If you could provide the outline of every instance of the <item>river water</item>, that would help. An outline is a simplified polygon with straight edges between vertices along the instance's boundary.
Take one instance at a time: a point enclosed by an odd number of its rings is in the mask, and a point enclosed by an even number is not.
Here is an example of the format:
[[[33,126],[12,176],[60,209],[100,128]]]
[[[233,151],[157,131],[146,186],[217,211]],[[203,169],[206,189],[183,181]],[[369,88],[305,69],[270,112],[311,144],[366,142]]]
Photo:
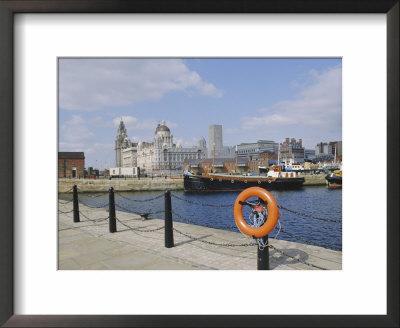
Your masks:
[[[329,248],[342,250],[342,189],[329,189],[325,186],[315,187],[308,186],[298,190],[271,191],[279,206],[289,210],[280,209],[280,219],[281,229],[277,237],[279,239],[308,244],[313,244]],[[238,231],[235,225],[233,214],[233,203],[240,192],[202,193],[185,193],[181,191],[172,191],[172,199],[173,221],[202,225],[232,231]],[[146,201],[164,193],[160,191],[152,192],[115,192],[115,198],[116,210],[137,213],[155,213],[148,217],[163,218],[164,213],[157,213],[164,209],[164,196],[152,200]],[[79,193],[79,202],[93,206],[108,206],[108,193],[98,194]],[[60,199],[71,200],[71,195],[60,194]],[[273,238],[279,230],[278,224],[269,236]],[[333,220],[341,222],[328,222]],[[244,216],[248,215],[244,211]],[[215,206],[206,206],[206,204]]]

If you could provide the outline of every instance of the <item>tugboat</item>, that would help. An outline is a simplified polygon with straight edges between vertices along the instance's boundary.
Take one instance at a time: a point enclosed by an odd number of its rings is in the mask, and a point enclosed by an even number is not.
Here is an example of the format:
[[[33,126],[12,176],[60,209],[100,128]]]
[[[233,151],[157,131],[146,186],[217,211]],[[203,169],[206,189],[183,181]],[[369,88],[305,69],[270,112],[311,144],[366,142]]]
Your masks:
[[[239,191],[256,186],[269,190],[274,189],[289,189],[300,188],[304,182],[304,177],[298,177],[295,172],[284,172],[280,165],[273,165],[266,175],[248,175],[250,176],[235,174],[211,173],[207,173],[204,175],[195,175],[185,172],[184,177],[184,192],[199,192],[222,191]]]
[[[328,187],[331,188],[341,188],[342,186],[342,170],[334,170],[333,173],[326,175],[325,179],[328,181]]]

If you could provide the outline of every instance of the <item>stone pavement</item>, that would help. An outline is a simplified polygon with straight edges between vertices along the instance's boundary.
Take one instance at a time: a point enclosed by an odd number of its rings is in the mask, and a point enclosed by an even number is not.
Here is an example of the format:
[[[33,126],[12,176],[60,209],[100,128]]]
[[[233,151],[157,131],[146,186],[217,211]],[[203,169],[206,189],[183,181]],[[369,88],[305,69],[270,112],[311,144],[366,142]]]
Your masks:
[[[116,211],[117,223],[117,232],[109,234],[108,219],[108,213],[106,208],[94,208],[79,204],[81,222],[73,223],[72,203],[59,200],[58,230],[58,270],[100,270],[104,269],[121,270],[257,270],[257,249],[256,245],[246,246],[234,246],[253,243],[251,239],[239,233],[176,222],[174,222],[174,248],[164,248],[164,220],[156,218],[143,220],[140,216],[134,214]],[[318,247],[270,238],[270,269],[287,270],[317,270],[322,269],[341,270],[342,252]]]

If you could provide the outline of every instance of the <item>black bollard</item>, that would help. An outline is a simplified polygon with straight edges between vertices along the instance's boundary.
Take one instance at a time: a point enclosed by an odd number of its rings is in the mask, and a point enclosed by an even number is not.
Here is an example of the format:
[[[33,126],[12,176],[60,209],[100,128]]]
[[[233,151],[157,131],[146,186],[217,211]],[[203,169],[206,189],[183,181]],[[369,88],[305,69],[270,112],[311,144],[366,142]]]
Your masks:
[[[78,194],[77,185],[73,185],[73,222],[80,222],[79,209]]]
[[[112,233],[116,232],[117,231],[116,227],[116,223],[115,204],[114,191],[113,187],[110,187],[109,190],[109,232]]]
[[[169,190],[165,191],[165,247],[168,248],[174,247],[173,230],[172,210],[171,201],[171,194]]]
[[[257,246],[258,249],[257,254],[257,270],[269,270],[269,246],[267,246],[263,249],[261,251],[258,245]],[[261,237],[264,244],[268,245],[268,235],[264,237]]]

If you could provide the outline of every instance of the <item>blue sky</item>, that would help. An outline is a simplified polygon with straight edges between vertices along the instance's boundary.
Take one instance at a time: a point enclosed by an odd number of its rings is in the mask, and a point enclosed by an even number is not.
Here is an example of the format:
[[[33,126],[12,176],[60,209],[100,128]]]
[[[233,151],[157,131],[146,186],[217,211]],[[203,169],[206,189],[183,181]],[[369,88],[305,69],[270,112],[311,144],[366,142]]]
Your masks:
[[[282,142],[286,137],[302,139],[306,148],[314,149],[318,142],[342,140],[342,74],[341,59],[273,59],[259,58],[237,59],[72,59],[59,59],[59,151],[85,151],[86,167],[92,166],[101,168],[114,166],[114,143],[120,118],[124,119],[129,137],[134,141],[152,141],[157,123],[165,120],[170,128],[175,142],[191,148],[202,135],[208,143],[208,127],[212,124],[222,124],[224,145],[232,146],[244,142],[254,142],[260,139]]]

